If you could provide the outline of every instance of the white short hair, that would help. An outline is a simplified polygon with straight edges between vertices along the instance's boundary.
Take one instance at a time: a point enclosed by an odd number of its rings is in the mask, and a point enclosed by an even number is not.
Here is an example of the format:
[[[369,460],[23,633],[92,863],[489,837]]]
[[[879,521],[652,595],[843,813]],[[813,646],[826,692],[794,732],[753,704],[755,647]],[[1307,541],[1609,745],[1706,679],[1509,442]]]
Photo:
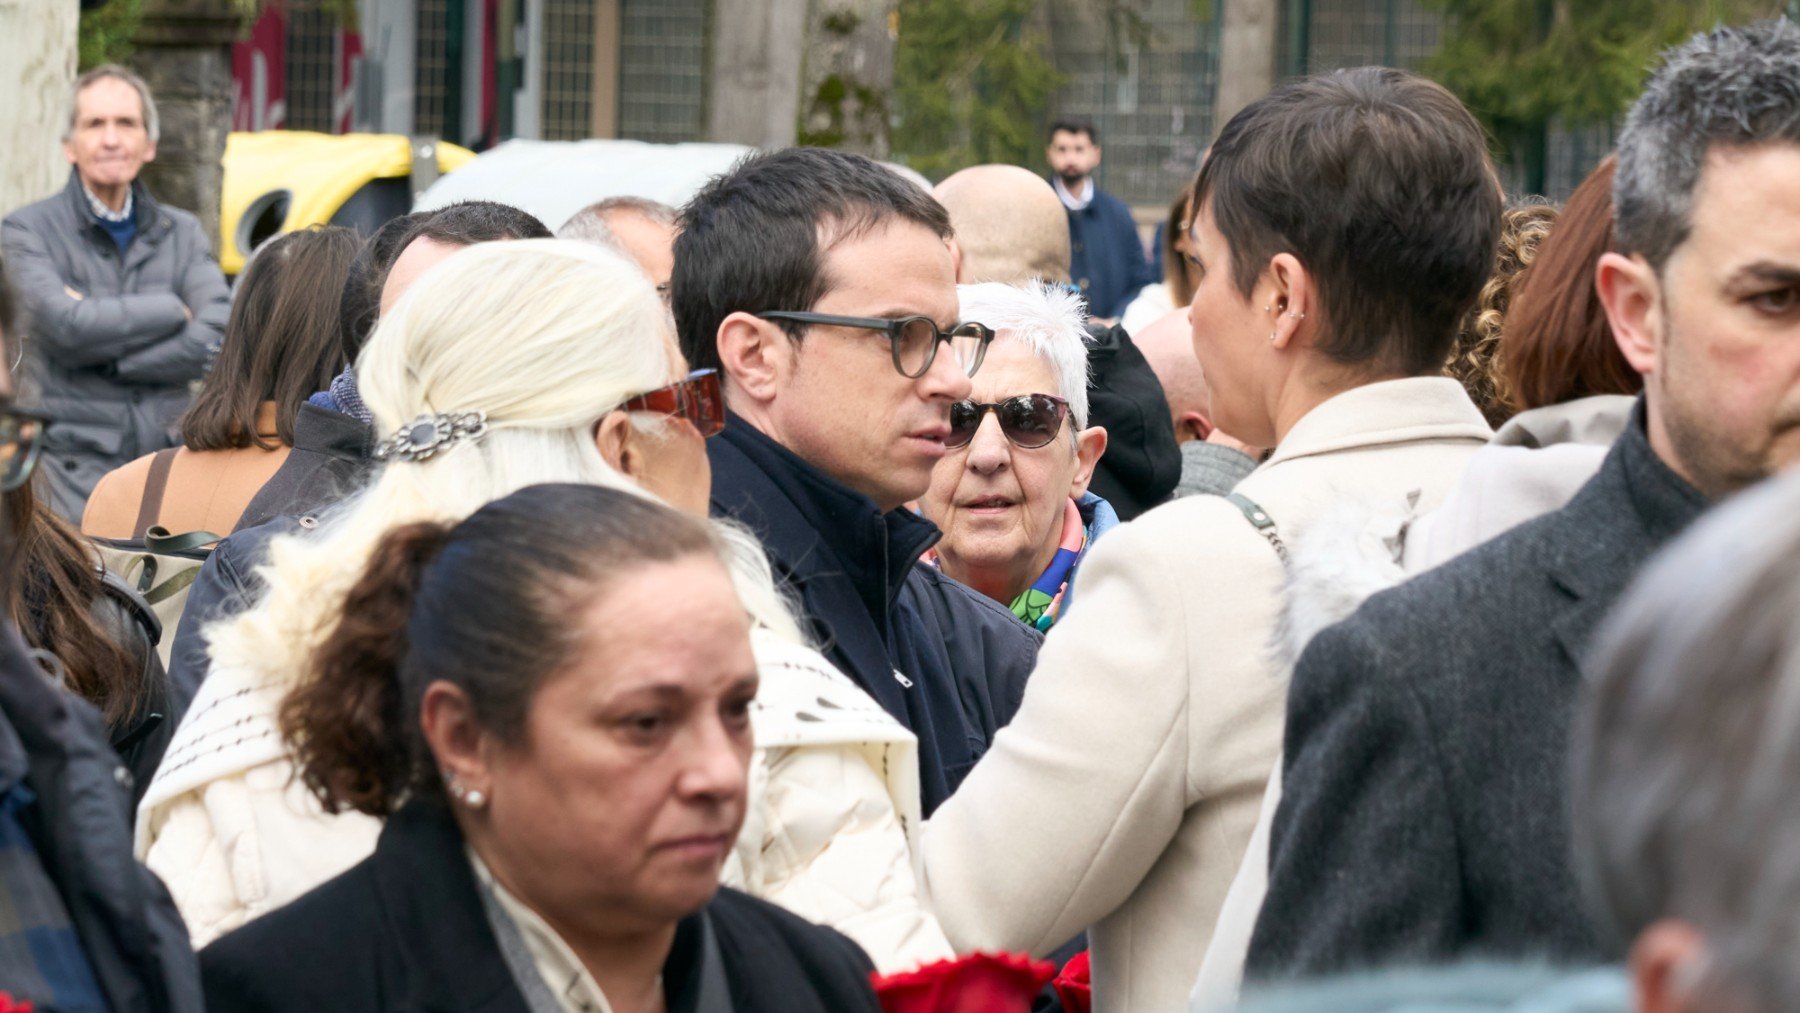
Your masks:
[[[78,103],[79,95],[90,86],[100,80],[109,78],[119,80],[131,86],[140,95],[143,124],[150,142],[155,143],[160,139],[160,121],[158,111],[151,90],[142,77],[122,66],[108,63],[88,70],[79,77],[71,90],[68,112],[68,124],[63,140],[71,138],[77,129]]]
[[[1025,343],[1051,366],[1058,389],[1055,393],[1068,401],[1076,430],[1087,427],[1089,375],[1085,305],[1080,295],[1067,287],[1039,280],[1016,285],[995,282],[958,286],[961,320],[982,323],[996,332],[995,342],[1016,341]]]

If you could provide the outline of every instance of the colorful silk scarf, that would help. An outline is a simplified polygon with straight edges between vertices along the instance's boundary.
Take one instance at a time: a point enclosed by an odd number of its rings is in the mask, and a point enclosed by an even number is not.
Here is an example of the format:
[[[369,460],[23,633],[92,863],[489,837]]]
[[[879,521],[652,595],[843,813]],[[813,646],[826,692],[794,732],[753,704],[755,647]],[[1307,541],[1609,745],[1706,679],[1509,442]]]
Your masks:
[[[1047,631],[1055,622],[1071,573],[1085,546],[1088,535],[1075,499],[1065,500],[1065,513],[1062,534],[1058,549],[1043,574],[1010,604],[1011,611],[1024,622],[1041,631]]]

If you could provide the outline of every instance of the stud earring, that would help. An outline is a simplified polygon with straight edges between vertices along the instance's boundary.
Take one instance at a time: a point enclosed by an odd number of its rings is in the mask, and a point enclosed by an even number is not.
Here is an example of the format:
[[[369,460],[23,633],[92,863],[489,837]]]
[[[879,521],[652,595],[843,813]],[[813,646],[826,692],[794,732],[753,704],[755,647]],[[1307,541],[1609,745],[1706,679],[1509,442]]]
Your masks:
[[[1293,319],[1304,320],[1306,315],[1303,311],[1289,312],[1287,316]]]
[[[464,805],[473,810],[481,810],[485,805],[487,800],[483,792],[477,789],[470,789],[462,794],[461,800]]]

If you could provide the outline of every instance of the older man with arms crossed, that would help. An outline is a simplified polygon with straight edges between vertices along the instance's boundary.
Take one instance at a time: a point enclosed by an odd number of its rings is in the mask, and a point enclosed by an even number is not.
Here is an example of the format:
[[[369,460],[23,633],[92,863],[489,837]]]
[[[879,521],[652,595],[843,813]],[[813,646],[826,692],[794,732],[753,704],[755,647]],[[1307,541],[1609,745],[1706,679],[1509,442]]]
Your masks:
[[[143,81],[126,69],[108,64],[84,73],[76,83],[63,153],[73,168],[63,192],[13,212],[0,227],[0,253],[27,310],[22,398],[50,418],[44,449],[51,505],[66,518],[79,521],[89,492],[103,474],[137,457],[173,445],[171,426],[189,401],[188,384],[204,375],[218,347],[229,310],[229,293],[202,227],[193,215],[156,203],[138,178],[141,167],[155,157],[159,126],[154,100]]]

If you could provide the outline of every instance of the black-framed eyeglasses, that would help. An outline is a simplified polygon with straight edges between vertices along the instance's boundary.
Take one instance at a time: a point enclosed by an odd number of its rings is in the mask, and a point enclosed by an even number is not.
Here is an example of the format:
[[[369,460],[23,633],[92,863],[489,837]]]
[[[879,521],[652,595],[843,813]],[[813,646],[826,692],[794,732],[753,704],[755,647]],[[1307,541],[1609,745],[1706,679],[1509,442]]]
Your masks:
[[[794,311],[772,311],[756,314],[759,318],[810,324],[866,329],[886,334],[890,342],[894,367],[902,375],[911,379],[923,376],[931,367],[940,343],[948,344],[959,365],[967,375],[973,376],[979,368],[995,333],[984,325],[972,322],[959,323],[949,332],[942,331],[931,317],[921,315],[890,319],[886,318],[846,316]]]
[[[0,407],[0,492],[11,492],[23,487],[29,480],[41,455],[43,431],[49,420],[35,413],[11,407]]]
[[[970,400],[957,401],[951,405],[949,422],[951,430],[944,440],[945,447],[956,449],[968,445],[980,427],[987,412],[993,411],[1006,438],[1020,449],[1034,449],[1043,447],[1055,440],[1064,422],[1070,415],[1069,402],[1057,396],[1033,393],[1014,396],[995,403],[981,403]]]

